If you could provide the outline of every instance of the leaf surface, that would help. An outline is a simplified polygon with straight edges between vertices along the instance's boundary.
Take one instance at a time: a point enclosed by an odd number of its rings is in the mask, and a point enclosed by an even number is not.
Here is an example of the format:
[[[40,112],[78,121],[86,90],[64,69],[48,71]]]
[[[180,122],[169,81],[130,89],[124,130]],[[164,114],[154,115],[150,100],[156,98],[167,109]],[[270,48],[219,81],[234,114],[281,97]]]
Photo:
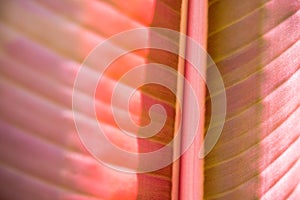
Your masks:
[[[300,74],[299,45],[300,31],[299,10],[300,6],[299,1],[284,1],[280,0],[264,1],[215,1],[210,1],[209,16],[208,51],[215,61],[222,74],[226,88],[227,100],[227,117],[221,137],[214,149],[205,159],[205,199],[237,199],[241,197],[248,199],[287,199],[299,185],[299,150],[300,134],[298,125],[300,100],[299,89]],[[213,80],[213,76],[207,78]]]

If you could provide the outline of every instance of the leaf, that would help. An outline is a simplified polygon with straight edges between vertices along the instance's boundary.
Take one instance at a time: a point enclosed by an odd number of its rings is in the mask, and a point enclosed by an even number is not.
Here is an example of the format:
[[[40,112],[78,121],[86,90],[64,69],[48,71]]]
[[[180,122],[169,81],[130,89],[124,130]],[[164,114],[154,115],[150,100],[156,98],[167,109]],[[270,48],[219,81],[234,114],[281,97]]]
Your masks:
[[[0,195],[1,199],[132,199],[140,198],[145,199],[171,198],[173,189],[178,183],[172,182],[173,174],[172,165],[158,171],[142,174],[127,174],[116,171],[98,163],[89,153],[79,138],[73,119],[72,106],[72,95],[74,82],[83,60],[95,46],[112,36],[123,31],[141,27],[158,26],[179,30],[181,1],[144,1],[100,1],[92,0],[86,1],[56,0],[30,1],[14,0],[1,2],[0,27],[0,42],[1,46],[0,63],[0,92],[3,97],[0,101],[0,124],[1,136],[0,170],[1,184]],[[87,105],[92,103],[94,97],[89,95],[97,78],[97,69],[111,53],[119,52],[133,45],[126,41],[122,41],[116,44],[112,44],[109,50],[99,57],[93,57],[87,64],[85,71],[86,84],[80,88],[78,97],[80,104],[77,111],[82,118],[88,119],[92,122],[101,121],[110,141],[114,144],[128,151],[137,152],[146,152],[158,149],[173,137],[174,115],[174,100],[164,88],[151,88],[150,93],[146,87],[135,93],[131,100],[130,107],[130,114],[136,123],[147,123],[149,106],[157,103],[165,107],[168,114],[166,125],[160,133],[148,142],[129,138],[120,130],[115,122],[110,107],[112,91],[119,78],[133,67],[146,63],[148,59],[156,57],[146,51],[139,51],[123,56],[111,65],[96,92],[96,107],[97,119],[92,118],[94,113]],[[149,35],[135,39],[139,42],[150,42]],[[118,115],[125,116],[126,108],[121,107],[117,109]],[[121,85],[123,91],[129,91],[130,85]],[[158,62],[166,59],[156,58]],[[137,130],[131,134],[138,134]],[[125,97],[121,96],[120,101]]]
[[[298,54],[299,50],[299,24],[299,1],[284,1],[280,0],[266,1],[217,1],[210,1],[209,16],[208,51],[215,61],[222,74],[226,88],[227,100],[227,117],[221,137],[214,149],[205,159],[205,176],[204,193],[205,199],[237,199],[242,197],[248,199],[288,199],[293,192],[295,198],[300,180],[298,175],[300,170],[299,153],[300,132],[299,125],[299,107],[300,103],[299,86],[300,77],[299,70],[300,62]]]
[[[299,128],[300,108],[300,70],[300,39],[300,19],[299,12],[300,4],[298,0],[254,0],[250,1],[228,0],[182,0],[107,0],[103,1],[91,0],[45,0],[39,1],[5,0],[1,2],[0,25],[0,199],[66,199],[70,200],[119,199],[241,199],[300,199],[300,150]],[[180,159],[162,169],[147,173],[127,174],[111,169],[95,160],[79,138],[74,122],[72,103],[73,86],[81,64],[94,47],[108,38],[123,31],[144,27],[163,27],[186,34],[206,48],[216,63],[224,81],[227,98],[227,113],[225,126],[217,144],[204,160],[198,158],[200,148],[211,117],[211,101],[203,80],[198,77],[192,66],[174,54],[154,49],[136,51],[122,56],[110,66],[102,80],[98,83],[98,67],[104,64],[108,58],[135,45],[130,41],[123,40],[109,45],[109,49],[98,56],[91,56],[82,73],[85,81],[78,89],[76,112],[84,126],[84,136],[88,136],[93,124],[100,122],[111,143],[127,151],[142,153],[158,150],[172,140],[179,126],[179,116],[183,112],[183,130],[182,145],[189,137],[187,130],[191,116],[189,110],[190,98],[183,89],[185,84],[168,77],[177,88],[176,96],[164,87],[153,84],[145,85],[135,92],[129,103],[129,115],[137,125],[146,125],[150,122],[149,109],[154,103],[163,106],[167,114],[166,122],[158,134],[148,140],[128,138],[120,129],[112,113],[111,104],[113,90],[122,75],[137,66],[153,62],[168,65],[186,77],[195,91],[201,112],[200,129],[193,143]],[[127,109],[124,105],[125,97],[132,89],[130,84],[120,83],[124,95],[118,96],[117,116],[127,118]],[[145,35],[135,38],[137,43],[150,44],[156,40],[155,35]],[[180,40],[180,49],[189,54],[189,45]],[[138,168],[146,164],[134,159],[131,164]],[[207,70],[207,83],[213,83],[215,78]],[[152,74],[145,71],[139,78],[151,78]],[[141,134],[140,129],[129,129],[130,134]],[[178,99],[184,99],[184,108],[179,108]],[[156,113],[155,124],[160,120],[160,113]],[[93,104],[94,97],[96,112],[89,105]],[[176,145],[171,153],[181,149]],[[95,83],[99,84],[94,95],[94,87]],[[97,144],[96,140],[91,139],[91,143]],[[132,161],[118,160],[125,163]],[[114,155],[107,154],[108,159]]]
[[[72,113],[72,89],[74,81],[82,60],[91,49],[105,38],[120,31],[144,26],[119,12],[110,4],[106,2],[89,1],[87,9],[82,2],[68,1],[3,1],[0,25],[1,42],[1,54],[0,58],[1,66],[0,92],[2,97],[0,101],[1,119],[1,165],[0,169],[1,183],[0,195],[1,199],[118,199],[135,199],[137,195],[137,175],[121,173],[101,165],[91,157],[81,143],[75,129]],[[107,114],[100,119],[107,123],[106,128],[115,142],[126,149],[135,151],[137,147],[136,142],[129,142],[119,137],[120,131],[109,122],[112,111],[108,111],[109,99],[101,98],[104,100],[98,105],[99,112]],[[91,20],[93,16],[85,16],[93,12],[98,14],[97,18],[105,17],[108,23],[118,23],[113,26],[96,26],[98,20]],[[91,112],[85,109],[84,102],[90,102],[89,98],[85,94],[89,89],[88,84],[82,91],[81,99],[83,103],[80,112],[87,117]],[[114,77],[117,73],[112,73],[110,77],[105,78],[106,95],[115,83]],[[141,63],[146,58],[130,56],[129,61]],[[87,73],[87,77],[92,78],[95,71],[91,69]],[[140,110],[134,110],[136,116]],[[120,26],[124,29],[113,29]]]

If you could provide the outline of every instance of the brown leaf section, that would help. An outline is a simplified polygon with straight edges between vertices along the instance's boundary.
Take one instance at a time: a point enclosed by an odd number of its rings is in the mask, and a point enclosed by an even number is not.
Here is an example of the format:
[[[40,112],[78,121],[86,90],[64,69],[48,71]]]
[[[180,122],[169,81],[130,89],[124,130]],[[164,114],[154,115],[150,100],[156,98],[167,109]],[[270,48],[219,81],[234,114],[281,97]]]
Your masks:
[[[159,170],[145,174],[139,174],[138,178],[140,185],[138,195],[139,199],[153,200],[178,199],[179,185],[179,168],[178,161],[177,161]],[[167,88],[157,84],[149,84],[142,87],[141,89],[144,95],[141,100],[142,104],[148,107],[154,104],[159,104],[165,108],[165,110],[169,111],[167,120],[164,127],[158,134],[153,137],[154,140],[165,145],[169,143],[174,137],[176,126],[175,122],[176,112],[176,103],[179,97]],[[187,20],[185,19],[181,19],[182,13],[182,0],[176,0],[172,1],[168,0],[157,0],[155,6],[155,11],[151,25],[153,27],[167,28],[171,30],[184,33],[185,30],[181,30],[181,20]],[[174,69],[177,71],[179,70],[178,55],[163,50],[155,49],[149,49],[149,53],[147,57],[147,63],[158,63]],[[166,37],[161,33],[158,35],[150,34],[149,39],[150,44],[152,43],[156,43],[158,39]],[[145,148],[151,148],[151,145],[147,147],[142,140],[138,143],[140,149]],[[142,117],[142,124],[148,121],[148,117]],[[152,74],[148,75],[146,71],[145,78],[151,79]],[[171,83],[177,84],[177,80],[172,77]],[[149,101],[148,95],[152,97],[153,101]],[[141,113],[145,116],[145,111],[149,111],[145,110]],[[171,77],[161,77],[167,79]],[[173,154],[168,156],[172,158]]]
[[[300,43],[300,22],[299,1],[295,0],[288,1],[280,0],[262,1],[264,0],[246,1],[215,0],[217,1],[210,1],[209,14],[208,51],[216,63],[223,77],[226,88],[227,100],[227,117],[222,135],[213,150],[205,159],[205,174],[204,195],[205,199],[299,199],[299,183],[300,159],[299,142],[300,96],[299,92],[300,88],[300,61],[299,57]],[[213,77],[208,75],[208,81],[213,81]]]

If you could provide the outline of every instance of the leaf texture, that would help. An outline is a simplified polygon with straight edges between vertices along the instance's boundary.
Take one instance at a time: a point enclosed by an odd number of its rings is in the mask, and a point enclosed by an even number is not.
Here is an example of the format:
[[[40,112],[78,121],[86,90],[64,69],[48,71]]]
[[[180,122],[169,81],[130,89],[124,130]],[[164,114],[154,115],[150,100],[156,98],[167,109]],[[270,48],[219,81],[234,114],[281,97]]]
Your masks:
[[[238,199],[242,197],[246,199],[297,199],[297,188],[300,182],[299,175],[300,154],[299,147],[300,138],[299,125],[299,110],[300,100],[299,89],[300,73],[299,47],[300,31],[299,10],[300,6],[299,1],[285,1],[281,0],[261,1],[231,1],[227,0],[221,1],[209,1],[209,18],[208,51],[215,61],[223,77],[226,88],[227,102],[227,117],[221,137],[214,149],[205,159],[205,174],[204,195],[205,199]],[[210,101],[208,97],[207,105],[209,110]],[[208,81],[213,81],[213,77],[208,77]],[[209,112],[207,112],[207,120],[209,117]]]
[[[83,0],[74,1],[68,0],[63,1],[55,0],[30,1],[15,0],[1,2],[0,27],[0,78],[0,114],[1,139],[0,168],[1,185],[0,194],[0,199],[66,199],[70,200],[117,199],[172,199],[173,191],[177,192],[178,182],[172,182],[173,176],[173,164],[161,170],[144,174],[129,174],[116,171],[98,163],[85,148],[77,135],[72,112],[72,96],[74,81],[83,60],[94,47],[113,35],[130,29],[155,26],[179,30],[180,24],[181,1],[156,1],[152,0],[140,1],[127,1],[113,0],[109,1]],[[91,122],[100,121],[110,141],[121,148],[133,152],[149,152],[160,148],[173,137],[175,104],[176,99],[170,97],[169,92],[164,88],[145,87],[135,93],[130,102],[130,113],[133,120],[137,123],[146,123],[148,119],[148,112],[151,105],[158,104],[162,105],[167,111],[167,123],[160,133],[149,141],[131,139],[124,135],[115,122],[110,106],[113,89],[121,76],[126,72],[136,66],[147,63],[151,59],[161,62],[165,61],[153,51],[139,51],[123,56],[115,62],[107,72],[96,92],[96,107],[97,119],[93,119],[93,111],[85,105],[93,103],[93,96],[88,95],[97,79],[97,65],[101,65],[106,57],[111,53],[119,52],[130,47],[130,43],[123,41],[117,44],[112,44],[108,52],[100,57],[92,58],[88,63],[88,68],[84,71],[87,83],[79,89],[79,99],[80,105],[76,112],[85,119]],[[147,35],[135,39],[139,42],[151,42],[151,36]],[[123,106],[117,109],[117,115],[123,116],[128,111]],[[130,91],[130,85],[121,85],[123,91]],[[174,55],[173,68],[177,68],[177,59]],[[132,134],[137,134],[139,130],[135,130]]]
[[[153,200],[180,199],[299,199],[300,195],[300,122],[300,83],[300,23],[299,0],[252,0],[246,1],[230,0],[90,0],[2,0],[0,9],[0,199],[7,200],[61,199],[68,200],[149,199]],[[101,164],[90,155],[90,151],[82,143],[75,127],[72,106],[72,97],[75,79],[85,58],[97,45],[110,37],[123,31],[146,27],[161,27],[187,34],[205,48],[216,63],[224,81],[227,98],[227,115],[223,131],[217,144],[204,160],[197,157],[210,120],[211,103],[209,93],[205,91],[204,79],[199,78],[190,63],[185,63],[175,54],[155,49],[138,50],[122,56],[112,63],[99,83],[97,70],[113,55],[128,49],[133,45],[131,41],[124,40],[109,44],[109,48],[100,56],[93,56],[85,62],[86,68],[82,71],[85,82],[78,89],[76,113],[84,126],[84,136],[88,136],[93,124],[100,122],[109,141],[120,148],[133,153],[143,153],[158,150],[171,141],[179,126],[179,117],[182,112],[183,134],[182,145],[189,136],[185,129],[189,124],[189,100],[182,83],[175,79],[170,80],[177,87],[177,95],[161,85],[149,84],[138,89],[130,99],[129,112],[132,121],[139,125],[147,125],[150,121],[149,110],[153,104],[160,104],[167,113],[166,122],[160,132],[148,140],[130,138],[121,131],[111,109],[113,90],[118,82],[124,94],[118,97],[117,115],[122,118],[127,117],[127,107],[122,103],[133,86],[119,81],[123,74],[137,66],[154,62],[170,66],[187,79],[195,91],[198,99],[201,118],[197,135],[191,146],[180,159],[162,169],[147,173],[131,174],[119,172]],[[156,43],[156,35],[146,34],[134,39],[138,43],[147,44]],[[147,79],[154,75],[144,71],[137,79]],[[189,45],[179,40],[181,49],[189,53]],[[211,76],[208,69],[206,82],[214,82],[216,77]],[[133,159],[132,164],[138,168],[145,164]],[[129,129],[132,135],[142,134],[139,129]],[[178,101],[182,98],[184,103],[183,108],[179,108]],[[96,116],[89,105],[95,103]],[[99,84],[94,95],[90,95],[94,90],[95,83]],[[153,122],[159,124],[160,119],[158,114]],[[166,156],[170,158],[180,147]]]

